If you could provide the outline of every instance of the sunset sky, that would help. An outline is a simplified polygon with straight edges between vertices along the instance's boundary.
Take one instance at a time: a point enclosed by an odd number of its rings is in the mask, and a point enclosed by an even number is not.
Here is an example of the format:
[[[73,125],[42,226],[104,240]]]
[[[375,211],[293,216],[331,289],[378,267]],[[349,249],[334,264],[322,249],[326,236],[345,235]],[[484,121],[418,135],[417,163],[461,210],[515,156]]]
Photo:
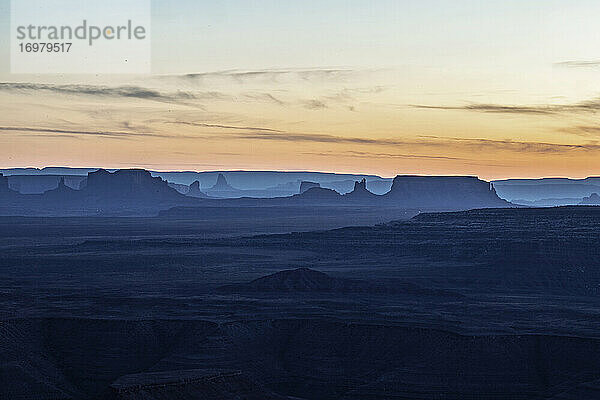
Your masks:
[[[553,176],[583,177],[600,174],[600,2],[596,0],[508,0],[499,2],[466,0],[372,1],[325,0],[317,2],[289,1],[155,1],[152,6],[152,75],[19,75],[9,73],[10,8],[8,0],[0,0],[0,80],[0,168],[34,166],[114,167],[141,167],[157,170],[303,170],[382,174],[473,174],[486,179]]]

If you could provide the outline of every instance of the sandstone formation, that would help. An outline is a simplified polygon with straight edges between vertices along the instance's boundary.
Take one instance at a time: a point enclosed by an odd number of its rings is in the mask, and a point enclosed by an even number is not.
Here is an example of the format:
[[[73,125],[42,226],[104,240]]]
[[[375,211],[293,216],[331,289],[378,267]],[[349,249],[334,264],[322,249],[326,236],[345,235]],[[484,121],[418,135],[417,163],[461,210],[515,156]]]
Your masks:
[[[207,196],[205,193],[200,190],[200,182],[196,179],[189,187],[189,189],[186,195],[191,197],[202,198],[206,198]]]
[[[583,199],[580,204],[581,205],[600,205],[600,195],[597,194],[599,193],[594,193],[589,196],[584,198]]]
[[[300,183],[300,187],[299,192],[301,194],[312,188],[319,188],[321,187],[319,183],[307,181],[303,181]]]
[[[462,209],[481,208],[510,207],[510,203],[499,198],[492,184],[472,176],[420,176],[400,175],[394,178],[391,190],[384,197],[398,206],[410,208],[421,208],[454,209],[458,210]]]

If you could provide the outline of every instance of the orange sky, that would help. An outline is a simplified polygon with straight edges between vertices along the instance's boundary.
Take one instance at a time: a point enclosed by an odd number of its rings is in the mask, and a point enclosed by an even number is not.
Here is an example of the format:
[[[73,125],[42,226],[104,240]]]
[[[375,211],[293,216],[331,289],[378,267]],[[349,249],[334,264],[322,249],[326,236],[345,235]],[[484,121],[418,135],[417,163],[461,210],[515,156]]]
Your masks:
[[[595,37],[599,36],[595,17],[600,5],[585,0],[567,8],[555,1],[508,1],[501,5],[473,6],[474,2],[464,0],[449,8],[436,1],[438,8],[412,5],[401,11],[397,2],[383,1],[366,9],[365,3],[325,1],[317,16],[300,6],[275,3],[267,14],[259,9],[215,8],[210,15],[220,22],[186,20],[196,3],[179,1],[180,13],[157,4],[153,50],[154,74],[142,76],[48,75],[15,75],[0,69],[0,168],[35,166],[142,167],[157,170],[305,170],[378,174],[386,177],[401,174],[471,174],[487,179],[554,176],[583,177],[600,174],[600,126],[597,115],[600,105],[600,62]],[[263,24],[245,21],[252,16]]]

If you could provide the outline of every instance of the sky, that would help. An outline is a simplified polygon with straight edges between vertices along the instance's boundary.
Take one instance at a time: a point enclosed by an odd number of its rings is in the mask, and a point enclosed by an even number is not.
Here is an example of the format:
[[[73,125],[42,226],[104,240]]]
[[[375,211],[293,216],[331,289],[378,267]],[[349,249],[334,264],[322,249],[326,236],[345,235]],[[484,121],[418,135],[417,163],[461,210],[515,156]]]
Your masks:
[[[211,1],[165,0],[152,2],[152,73],[127,75],[11,74],[8,41],[10,33],[10,6],[8,0],[0,0],[0,147],[0,168],[59,166],[123,168],[138,167],[160,170],[302,170],[377,174],[390,177],[398,174],[475,175],[488,179],[560,176],[579,178],[600,174],[600,51],[600,2],[589,0],[507,0],[500,2],[467,0],[379,1],[328,0],[316,1]]]

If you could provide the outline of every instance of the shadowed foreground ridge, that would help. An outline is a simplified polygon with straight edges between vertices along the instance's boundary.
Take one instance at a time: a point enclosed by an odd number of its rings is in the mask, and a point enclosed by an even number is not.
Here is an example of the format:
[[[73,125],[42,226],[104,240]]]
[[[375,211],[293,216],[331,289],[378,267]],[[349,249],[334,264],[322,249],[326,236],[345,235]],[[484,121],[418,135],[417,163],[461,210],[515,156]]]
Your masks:
[[[535,399],[542,398],[561,399],[578,398],[582,394],[593,395],[600,387],[600,340],[533,335],[464,336],[433,329],[414,328],[304,320],[273,320],[216,324],[199,321],[139,321],[52,319],[4,321],[0,327],[3,377],[2,397],[17,400],[34,398],[39,399],[292,399],[276,392],[307,399],[465,399]],[[268,383],[268,389],[258,381]]]

